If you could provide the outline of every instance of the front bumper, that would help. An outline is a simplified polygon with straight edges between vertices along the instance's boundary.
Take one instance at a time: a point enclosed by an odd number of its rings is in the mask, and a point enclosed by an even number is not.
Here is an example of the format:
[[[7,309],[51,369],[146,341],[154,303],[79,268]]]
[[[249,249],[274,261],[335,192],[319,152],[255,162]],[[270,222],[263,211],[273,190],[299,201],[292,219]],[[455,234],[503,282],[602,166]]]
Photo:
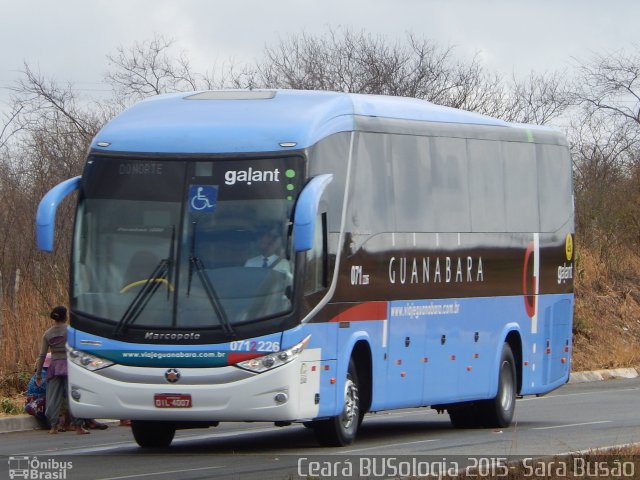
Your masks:
[[[301,355],[289,363],[261,374],[246,372],[233,366],[213,368],[180,368],[180,380],[170,384],[165,378],[166,368],[136,367],[117,365],[93,372],[69,362],[70,409],[76,418],[108,418],[142,420],[189,421],[290,421],[311,419],[318,416],[321,368],[317,353],[312,350],[305,350]],[[192,404],[191,408],[157,408],[154,403],[155,394],[191,394]]]

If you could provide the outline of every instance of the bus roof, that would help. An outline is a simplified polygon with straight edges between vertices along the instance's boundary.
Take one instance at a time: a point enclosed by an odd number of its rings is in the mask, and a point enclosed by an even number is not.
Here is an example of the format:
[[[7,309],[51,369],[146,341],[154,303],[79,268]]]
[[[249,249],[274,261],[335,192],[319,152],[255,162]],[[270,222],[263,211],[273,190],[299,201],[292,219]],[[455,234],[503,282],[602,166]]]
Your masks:
[[[452,124],[479,125],[502,127],[520,127],[488,116],[437,105],[426,101],[412,98],[316,91],[278,90],[222,90],[168,94],[151,97],[122,112],[102,128],[93,140],[91,147],[99,151],[146,153],[204,154],[209,153],[271,152],[310,147],[323,138],[335,133],[356,130],[358,117]]]

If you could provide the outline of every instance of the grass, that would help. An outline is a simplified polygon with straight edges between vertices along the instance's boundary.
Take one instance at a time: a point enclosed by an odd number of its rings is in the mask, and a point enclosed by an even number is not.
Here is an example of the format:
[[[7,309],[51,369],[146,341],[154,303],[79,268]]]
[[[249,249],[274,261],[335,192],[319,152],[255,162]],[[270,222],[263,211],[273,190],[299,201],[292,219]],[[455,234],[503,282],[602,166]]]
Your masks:
[[[7,416],[16,415],[24,413],[24,399],[22,395],[18,395],[11,397],[5,397],[0,400],[0,416]]]

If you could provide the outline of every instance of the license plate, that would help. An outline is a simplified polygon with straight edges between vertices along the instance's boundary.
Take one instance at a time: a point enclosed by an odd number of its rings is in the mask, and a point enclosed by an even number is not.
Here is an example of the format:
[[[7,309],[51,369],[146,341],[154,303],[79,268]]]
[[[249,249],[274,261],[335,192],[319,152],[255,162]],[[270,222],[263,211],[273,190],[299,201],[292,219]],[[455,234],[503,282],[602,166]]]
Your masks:
[[[154,403],[156,408],[192,408],[191,394],[154,394]]]

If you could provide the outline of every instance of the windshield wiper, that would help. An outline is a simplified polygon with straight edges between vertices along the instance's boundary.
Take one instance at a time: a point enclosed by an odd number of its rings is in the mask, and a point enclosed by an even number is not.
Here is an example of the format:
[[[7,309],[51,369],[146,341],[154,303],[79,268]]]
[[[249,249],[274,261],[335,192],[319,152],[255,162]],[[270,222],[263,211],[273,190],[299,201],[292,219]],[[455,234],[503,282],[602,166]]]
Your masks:
[[[175,225],[172,228],[172,233],[168,259],[161,259],[151,274],[147,278],[143,286],[134,298],[115,327],[114,335],[119,336],[123,334],[128,326],[135,322],[147,305],[162,283],[167,283],[167,300],[170,296],[171,284],[174,261]]]
[[[190,293],[194,269],[198,275],[208,299],[213,309],[218,317],[224,333],[229,337],[234,337],[235,333],[213,285],[210,280],[205,267],[201,259],[195,253],[197,227],[197,221],[192,222],[193,227],[190,248],[187,293],[188,297]]]

